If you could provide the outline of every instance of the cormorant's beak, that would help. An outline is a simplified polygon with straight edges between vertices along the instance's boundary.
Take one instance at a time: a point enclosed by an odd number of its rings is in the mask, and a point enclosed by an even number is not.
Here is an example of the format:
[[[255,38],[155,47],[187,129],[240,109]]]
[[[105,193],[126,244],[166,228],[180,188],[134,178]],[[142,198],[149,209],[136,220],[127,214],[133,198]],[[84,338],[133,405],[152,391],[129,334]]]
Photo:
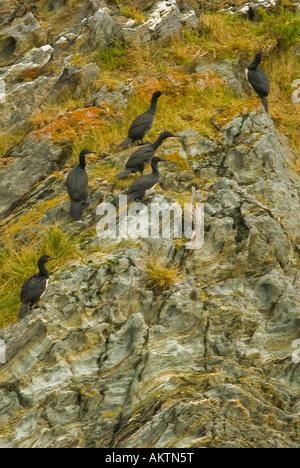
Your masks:
[[[56,257],[51,257],[47,260],[50,261],[58,258]]]

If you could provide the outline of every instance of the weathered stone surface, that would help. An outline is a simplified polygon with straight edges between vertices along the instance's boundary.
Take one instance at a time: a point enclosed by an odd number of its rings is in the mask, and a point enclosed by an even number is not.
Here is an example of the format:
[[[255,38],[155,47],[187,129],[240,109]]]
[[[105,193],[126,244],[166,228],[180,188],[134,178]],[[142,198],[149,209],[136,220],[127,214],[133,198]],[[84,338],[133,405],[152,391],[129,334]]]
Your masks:
[[[7,429],[0,439],[0,447],[225,447],[298,447],[299,409],[297,405],[300,385],[298,366],[293,360],[293,341],[298,337],[300,293],[297,245],[300,224],[299,180],[287,169],[285,140],[280,137],[268,116],[255,110],[228,120],[219,115],[216,122],[222,136],[218,141],[203,139],[197,132],[186,130],[180,134],[184,161],[192,155],[194,164],[186,172],[191,177],[203,172],[208,161],[214,161],[204,189],[195,194],[205,205],[205,242],[202,250],[177,252],[171,240],[161,243],[145,242],[140,246],[118,250],[100,257],[91,254],[83,265],[79,260],[53,275],[44,299],[47,311],[36,310],[21,321],[0,332],[0,336],[7,344],[8,363],[0,367],[4,407],[0,419]],[[146,286],[145,256],[158,250],[166,262],[180,262],[181,278],[163,294],[155,295]],[[172,166],[162,169],[163,178],[169,173],[180,187],[185,187],[181,172]],[[173,142],[161,146],[159,153],[168,157]],[[164,199],[163,194],[157,194],[157,200]],[[179,143],[173,141],[176,152]],[[293,215],[285,217],[287,210]]]
[[[22,60],[15,64],[11,66],[0,69],[0,79],[4,80],[6,84],[6,90],[8,91],[12,86],[26,78],[35,78],[35,73],[39,76],[39,71],[50,61],[53,49],[50,45],[46,45],[39,48],[33,49],[33,51]]]
[[[119,38],[122,27],[118,20],[113,16],[111,12],[107,7],[97,9],[99,10],[89,18],[86,23],[86,27],[77,41],[78,46],[85,52],[88,47],[88,49],[97,47],[100,50],[104,50],[113,45],[115,41]]]
[[[73,144],[69,141],[62,141],[58,143],[54,143],[50,140],[44,139],[39,140],[35,135],[29,135],[18,147],[13,150],[13,155],[16,159],[13,163],[9,165],[5,171],[0,171],[0,196],[1,200],[0,219],[4,217],[16,206],[23,200],[27,198],[30,192],[36,184],[45,178],[54,170],[59,168],[64,162],[71,150]]]
[[[0,64],[1,66],[12,63],[17,58],[21,56],[29,50],[35,47],[40,47],[46,43],[46,33],[32,13],[28,13],[25,17],[18,20],[14,24],[7,28],[0,31]]]
[[[45,97],[52,91],[56,78],[41,76],[36,79],[36,80],[23,83],[13,87],[11,90],[9,89],[5,96],[5,101],[2,107],[2,111],[0,121],[0,128],[2,132],[10,131],[16,133],[24,131],[28,126],[28,120],[32,115],[45,101]]]
[[[76,99],[78,99],[84,95],[84,94],[89,88],[93,80],[99,77],[100,69],[95,63],[91,63],[83,67],[69,66],[65,67],[62,73],[54,85],[51,95],[50,99],[56,99],[68,93]]]
[[[154,4],[147,14],[147,20],[140,25],[124,25],[122,32],[123,40],[129,44],[135,43],[146,44],[153,40],[160,41],[167,41],[179,34],[182,27],[188,24],[190,27],[197,27],[199,21],[194,10],[191,9],[187,12],[181,12],[177,4],[176,0],[164,0]]]
[[[217,61],[210,63],[206,63],[201,60],[196,60],[193,65],[195,72],[203,72],[209,70],[210,72],[217,73],[228,85],[237,96],[243,97],[245,93],[242,86],[241,82],[236,78],[234,67],[231,61],[226,59],[222,61]]]
[[[118,85],[118,90],[112,92],[108,90],[110,88],[106,85],[99,90],[93,94],[88,102],[88,105],[95,106],[102,108],[107,105],[111,106],[116,110],[125,109],[128,105],[129,97],[132,92],[132,87],[122,82]]]

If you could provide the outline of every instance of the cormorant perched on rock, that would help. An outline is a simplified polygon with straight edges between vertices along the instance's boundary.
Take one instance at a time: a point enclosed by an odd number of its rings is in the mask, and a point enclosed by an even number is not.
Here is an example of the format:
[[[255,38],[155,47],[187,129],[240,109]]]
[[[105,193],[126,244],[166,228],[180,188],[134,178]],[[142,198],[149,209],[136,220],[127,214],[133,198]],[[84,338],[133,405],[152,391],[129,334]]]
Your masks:
[[[145,112],[137,117],[132,123],[129,129],[128,134],[128,138],[121,143],[118,147],[126,148],[132,143],[140,140],[144,145],[143,140],[145,136],[150,130],[153,124],[155,114],[157,105],[157,101],[159,97],[163,94],[161,91],[155,91],[152,96],[150,108]]]
[[[153,191],[159,179],[158,163],[165,161],[164,159],[154,156],[151,162],[152,169],[153,173],[140,177],[133,182],[131,186],[127,189],[126,193],[127,197],[127,204],[135,200],[143,200],[144,196]]]
[[[266,56],[265,52],[260,51],[256,54],[252,63],[247,67],[246,71],[246,75],[249,83],[257,94],[258,94],[262,101],[262,103],[267,113],[268,113],[268,106],[267,97],[270,91],[269,80],[263,71],[259,67],[260,61],[261,63],[262,58]]]
[[[87,154],[91,154],[95,152],[85,149],[81,151],[79,158],[79,163],[76,167],[72,169],[68,175],[66,185],[67,183],[67,188],[71,201],[70,215],[73,220],[78,220],[82,217],[83,206],[88,196],[88,177],[85,169],[86,165],[85,158]]]
[[[165,139],[173,137],[178,138],[178,136],[174,135],[170,132],[166,131],[161,134],[157,140],[157,141],[152,144],[146,145],[140,148],[131,155],[127,162],[125,166],[125,170],[116,176],[118,178],[123,178],[128,176],[129,174],[139,172],[142,174],[146,165],[150,163],[155,153],[155,152]]]
[[[38,309],[38,303],[41,298],[44,294],[47,288],[49,279],[49,275],[45,265],[47,262],[54,259],[47,255],[45,255],[39,258],[38,263],[39,273],[34,275],[25,281],[21,289],[20,297],[22,302],[18,317],[21,319],[28,313],[28,306],[32,310],[33,306],[36,305]]]

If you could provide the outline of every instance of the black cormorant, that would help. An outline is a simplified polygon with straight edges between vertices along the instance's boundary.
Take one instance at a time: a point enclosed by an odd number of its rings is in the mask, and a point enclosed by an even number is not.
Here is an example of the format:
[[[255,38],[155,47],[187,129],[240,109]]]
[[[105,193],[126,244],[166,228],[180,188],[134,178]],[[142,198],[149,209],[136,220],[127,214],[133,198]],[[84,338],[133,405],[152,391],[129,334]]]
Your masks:
[[[246,74],[248,81],[254,90],[262,100],[262,103],[267,113],[268,113],[268,106],[267,97],[270,91],[269,80],[263,71],[259,67],[260,61],[261,63],[262,58],[266,56],[265,52],[259,51],[255,56],[253,62],[248,66],[246,70]]]
[[[127,148],[130,144],[137,141],[141,141],[143,145],[143,140],[145,136],[150,130],[153,124],[155,114],[157,105],[157,101],[159,97],[163,94],[161,91],[155,91],[152,96],[150,108],[145,112],[137,117],[132,123],[129,129],[127,139],[122,142],[119,147],[123,148]]]
[[[38,304],[39,301],[44,294],[47,288],[49,279],[49,275],[45,265],[47,262],[54,259],[47,255],[45,255],[39,258],[38,263],[39,272],[28,279],[24,283],[21,289],[20,297],[22,302],[18,317],[21,319],[28,313],[28,306],[32,310],[33,306]]]
[[[72,169],[68,175],[66,185],[67,183],[67,190],[71,200],[70,215],[73,220],[78,220],[81,218],[84,204],[88,196],[88,177],[85,168],[86,166],[85,155],[95,153],[87,149],[81,151],[79,158],[79,163],[76,167]]]
[[[152,173],[144,176],[140,177],[133,182],[126,192],[127,198],[127,204],[135,200],[143,200],[144,196],[153,191],[159,179],[158,163],[165,161],[164,159],[154,156],[151,162],[152,169]]]
[[[139,172],[140,172],[142,175],[146,165],[150,163],[155,153],[155,152],[165,139],[173,137],[178,138],[178,136],[174,135],[170,132],[166,131],[161,134],[157,140],[157,141],[152,144],[146,145],[140,148],[131,155],[127,162],[125,166],[125,170],[116,176],[118,178],[123,178],[128,176],[129,174]]]

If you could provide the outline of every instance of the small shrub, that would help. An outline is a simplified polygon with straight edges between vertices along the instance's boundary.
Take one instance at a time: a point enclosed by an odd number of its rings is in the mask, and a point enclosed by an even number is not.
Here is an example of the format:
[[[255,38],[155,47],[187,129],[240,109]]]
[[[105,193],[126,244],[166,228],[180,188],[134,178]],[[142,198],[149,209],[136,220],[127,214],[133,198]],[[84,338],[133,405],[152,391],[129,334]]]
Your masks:
[[[120,43],[114,46],[107,49],[98,53],[97,61],[99,62],[101,68],[108,71],[117,70],[125,67],[128,65],[128,61],[126,55],[125,56],[126,47],[124,44]]]
[[[267,34],[277,41],[278,46],[283,48],[287,48],[297,43],[300,39],[300,20],[299,15],[295,15],[292,11],[285,10],[282,6],[278,15],[270,13],[265,10],[261,10],[260,14],[262,18],[261,29],[264,34]]]
[[[161,259],[153,259],[149,257],[147,263],[147,267],[146,271],[148,276],[147,287],[152,290],[158,294],[170,288],[169,287],[177,281],[179,276],[179,272],[177,266],[173,265],[168,267],[162,263]]]
[[[141,23],[145,21],[147,19],[146,18],[145,14],[137,10],[134,6],[122,5],[120,8],[120,14],[124,16],[132,19],[137,23]]]

